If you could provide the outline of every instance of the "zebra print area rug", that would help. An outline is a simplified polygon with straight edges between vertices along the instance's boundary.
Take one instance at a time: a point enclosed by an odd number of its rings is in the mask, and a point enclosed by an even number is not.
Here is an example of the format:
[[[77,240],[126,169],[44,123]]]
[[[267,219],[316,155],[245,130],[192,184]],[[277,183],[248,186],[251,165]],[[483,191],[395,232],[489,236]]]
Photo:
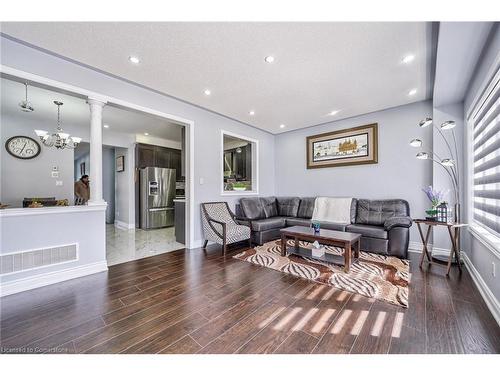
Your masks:
[[[359,261],[352,264],[349,273],[345,273],[342,267],[334,264],[291,254],[285,257],[280,255],[281,241],[276,240],[243,252],[234,256],[234,258],[306,279],[372,298],[380,299],[399,306],[408,308],[409,261],[390,256],[387,256],[361,251]],[[331,246],[325,246],[326,251],[338,255],[343,255],[343,249]],[[311,248],[311,243],[300,241],[300,247]],[[293,240],[289,240],[288,245],[293,246]]]

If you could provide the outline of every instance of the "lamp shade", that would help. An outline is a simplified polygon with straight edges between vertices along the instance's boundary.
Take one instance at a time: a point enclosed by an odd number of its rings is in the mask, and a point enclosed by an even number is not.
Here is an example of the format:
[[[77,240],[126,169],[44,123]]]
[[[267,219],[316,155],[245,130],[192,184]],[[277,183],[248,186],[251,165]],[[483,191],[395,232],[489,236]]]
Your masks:
[[[419,122],[419,126],[422,128],[426,127],[432,124],[432,118],[425,118],[425,119]]]
[[[37,136],[42,137],[43,137],[48,134],[48,132],[43,130],[36,130],[38,129],[34,130]]]
[[[442,165],[445,166],[450,167],[455,165],[455,161],[452,159],[443,159],[441,162]]]
[[[442,130],[446,130],[453,129],[456,125],[455,121],[445,121],[447,122],[443,122],[440,127],[441,127]]]
[[[414,139],[410,141],[410,146],[415,147],[421,147],[422,145],[422,141],[419,139]]]

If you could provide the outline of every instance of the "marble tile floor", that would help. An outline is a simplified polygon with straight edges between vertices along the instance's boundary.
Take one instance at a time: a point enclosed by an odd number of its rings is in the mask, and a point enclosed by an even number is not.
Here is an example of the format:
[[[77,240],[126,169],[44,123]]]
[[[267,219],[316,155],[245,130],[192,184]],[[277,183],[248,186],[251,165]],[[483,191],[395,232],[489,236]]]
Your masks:
[[[174,227],[149,230],[134,229],[126,230],[117,228],[112,224],[106,224],[106,255],[108,266],[126,262],[138,259],[157,255],[181,249],[186,246],[175,241],[175,234]]]

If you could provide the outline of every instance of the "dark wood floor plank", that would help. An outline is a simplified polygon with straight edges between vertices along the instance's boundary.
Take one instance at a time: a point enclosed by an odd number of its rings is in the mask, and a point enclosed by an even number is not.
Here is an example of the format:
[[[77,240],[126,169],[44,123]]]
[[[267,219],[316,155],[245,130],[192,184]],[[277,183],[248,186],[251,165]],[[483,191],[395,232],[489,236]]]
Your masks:
[[[494,320],[489,313],[483,309],[480,305],[460,300],[454,300],[455,312],[462,341],[465,353],[481,354],[496,353],[500,353],[500,327],[494,324]]]
[[[376,301],[373,305],[368,314],[367,318],[352,347],[350,353],[355,354],[387,354],[389,350],[392,336],[397,335],[397,331],[402,327],[403,309],[386,303],[381,301]]]
[[[427,354],[426,341],[426,336],[425,332],[420,331],[412,327],[402,324],[400,332],[396,331],[391,339],[389,354]]]
[[[234,353],[247,342],[269,324],[292,304],[297,300],[286,294],[275,299],[258,309],[247,317],[243,319],[229,329],[198,352],[200,353],[217,353],[221,354],[226,353]]]
[[[362,330],[367,319],[374,300],[358,295],[352,295],[332,322],[314,349],[312,353],[340,353],[345,354],[349,353],[358,335]]]
[[[194,354],[202,348],[189,334],[183,337],[159,352],[159,354]]]
[[[192,332],[207,322],[207,319],[202,316],[198,313],[190,315],[178,322],[170,326],[164,328],[155,334],[150,336],[143,340],[125,349],[122,353],[140,353],[144,354],[153,353],[157,353],[163,350],[187,334]]]
[[[277,354],[309,354],[314,348],[318,344],[319,339],[301,331],[293,331],[288,337],[277,349],[274,353]]]
[[[200,345],[204,346],[206,345],[262,306],[266,304],[278,293],[288,286],[284,284],[293,285],[294,280],[290,280],[288,275],[285,279],[280,279],[266,287],[259,290],[252,294],[248,297],[216,317],[212,319],[206,324],[190,334]]]
[[[231,257],[246,249],[242,243],[231,247],[228,255],[224,257],[219,245],[210,245],[207,250],[196,249],[175,251],[110,267],[108,271],[5,297],[0,300],[0,333],[3,351],[66,353],[94,352],[99,353],[235,353],[402,353],[500,353],[500,328],[490,313],[466,269],[461,275],[454,266],[448,279],[442,267],[418,267],[418,254],[410,254],[409,308],[405,309],[257,266]]]
[[[444,354],[464,353],[464,349],[460,335],[459,328],[454,311],[453,302],[448,290],[440,287],[426,285],[426,307],[427,311],[426,318],[427,348],[429,353]]]
[[[305,332],[319,339],[324,335],[332,323],[338,315],[352,295],[351,293],[334,288],[331,288],[321,296],[321,300],[316,307],[317,311],[313,319],[308,320],[301,329]]]

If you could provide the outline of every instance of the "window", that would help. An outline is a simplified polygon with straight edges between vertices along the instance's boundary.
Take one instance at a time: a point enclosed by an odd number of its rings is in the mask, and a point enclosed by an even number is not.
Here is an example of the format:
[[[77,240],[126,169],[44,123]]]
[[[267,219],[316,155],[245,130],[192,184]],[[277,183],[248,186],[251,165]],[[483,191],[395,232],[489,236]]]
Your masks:
[[[224,131],[222,131],[222,195],[232,194],[239,195],[258,194],[258,187],[257,176],[258,172],[257,165],[258,141]]]
[[[477,230],[491,241],[497,245],[500,238],[500,70],[497,70],[489,84],[476,101],[474,106],[468,117],[469,135],[469,181],[470,217],[472,225],[478,227]]]

